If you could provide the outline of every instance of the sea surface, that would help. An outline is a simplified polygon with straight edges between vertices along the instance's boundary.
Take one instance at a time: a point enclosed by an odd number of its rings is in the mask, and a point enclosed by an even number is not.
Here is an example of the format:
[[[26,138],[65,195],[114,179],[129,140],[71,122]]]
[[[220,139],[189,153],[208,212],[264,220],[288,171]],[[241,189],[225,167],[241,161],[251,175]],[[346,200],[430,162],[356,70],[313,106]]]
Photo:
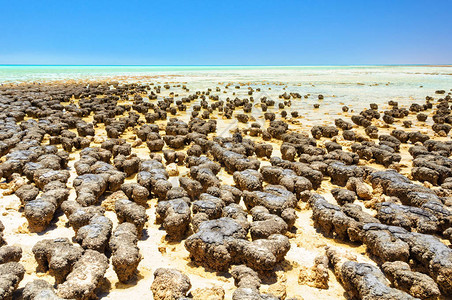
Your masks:
[[[234,86],[241,83],[254,88],[261,88],[261,92],[253,94],[254,98],[259,99],[259,97],[276,98],[284,92],[297,92],[308,97],[295,102],[290,110],[298,110],[309,121],[329,120],[328,115],[340,111],[340,107],[345,104],[354,109],[361,109],[369,107],[369,103],[383,104],[391,100],[408,105],[412,102],[424,101],[425,97],[440,89],[448,91],[452,90],[452,66],[289,66],[28,66],[24,65],[16,66],[2,65],[0,69],[0,84],[11,83],[32,82],[39,83],[51,81],[84,80],[97,80],[112,79],[130,82],[179,83],[185,84],[192,90],[206,90],[211,87],[214,91],[216,86],[232,85],[223,97],[248,97],[246,86],[236,90]],[[316,111],[312,109],[314,103],[320,103],[321,109]],[[319,102],[318,94],[323,94],[325,99]]]

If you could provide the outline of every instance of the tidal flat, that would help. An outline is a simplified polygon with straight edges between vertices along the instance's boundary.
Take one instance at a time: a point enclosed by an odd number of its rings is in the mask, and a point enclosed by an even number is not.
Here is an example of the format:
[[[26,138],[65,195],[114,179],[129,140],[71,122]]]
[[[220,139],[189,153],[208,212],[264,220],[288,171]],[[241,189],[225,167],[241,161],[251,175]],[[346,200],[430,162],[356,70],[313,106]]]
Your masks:
[[[452,295],[452,169],[450,131],[452,127],[452,67],[299,68],[154,70],[150,75],[146,70],[113,70],[52,72],[0,71],[0,155],[1,195],[0,299],[115,299],[143,297],[158,299],[414,299],[446,299]]]

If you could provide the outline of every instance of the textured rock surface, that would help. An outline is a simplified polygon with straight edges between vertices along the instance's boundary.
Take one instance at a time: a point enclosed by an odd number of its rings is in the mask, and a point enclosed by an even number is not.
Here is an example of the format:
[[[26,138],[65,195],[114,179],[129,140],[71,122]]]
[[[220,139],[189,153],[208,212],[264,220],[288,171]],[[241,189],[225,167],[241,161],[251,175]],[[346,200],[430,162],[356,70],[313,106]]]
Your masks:
[[[191,287],[190,279],[186,275],[175,269],[163,268],[158,268],[154,273],[154,281],[152,282],[151,289],[156,300],[160,300],[175,299],[184,298],[187,294]]]

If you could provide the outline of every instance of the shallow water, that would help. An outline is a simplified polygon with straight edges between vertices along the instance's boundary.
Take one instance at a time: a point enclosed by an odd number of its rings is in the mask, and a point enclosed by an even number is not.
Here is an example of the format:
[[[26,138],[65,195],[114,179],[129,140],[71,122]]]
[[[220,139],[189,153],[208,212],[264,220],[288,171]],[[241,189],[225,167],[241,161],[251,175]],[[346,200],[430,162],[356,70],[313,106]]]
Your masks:
[[[320,123],[332,123],[341,111],[343,105],[350,106],[351,112],[368,108],[370,103],[384,104],[391,100],[398,101],[401,106],[408,106],[413,101],[423,101],[426,95],[431,95],[438,89],[450,90],[452,86],[452,67],[432,66],[286,66],[282,67],[272,66],[0,66],[0,84],[8,83],[83,80],[99,80],[116,79],[129,82],[180,83],[186,84],[190,91],[205,91],[216,86],[221,86],[220,99],[240,97],[248,97],[248,87],[261,88],[261,91],[253,94],[254,99],[265,97],[276,100],[285,92],[296,92],[309,97],[292,100],[292,106],[286,109],[289,113],[295,110],[299,112],[303,125],[311,126]],[[320,109],[312,109],[315,102],[321,105]],[[278,112],[277,107],[269,108],[269,112]],[[240,83],[245,85],[239,89],[234,88]],[[325,95],[323,100],[318,99],[319,94]],[[181,89],[180,97],[186,94]],[[161,96],[166,96],[163,88]],[[178,92],[173,87],[170,91]],[[229,84],[228,90],[223,87]]]

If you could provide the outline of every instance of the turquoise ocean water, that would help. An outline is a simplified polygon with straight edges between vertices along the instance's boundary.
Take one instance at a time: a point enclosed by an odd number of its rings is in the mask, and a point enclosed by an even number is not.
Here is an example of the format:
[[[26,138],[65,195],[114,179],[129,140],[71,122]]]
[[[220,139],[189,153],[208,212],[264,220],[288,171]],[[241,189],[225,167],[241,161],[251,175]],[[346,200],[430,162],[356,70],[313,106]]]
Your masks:
[[[381,80],[385,75],[388,81],[395,77],[404,78],[410,81],[421,81],[425,74],[432,79],[450,79],[452,75],[452,67],[412,66],[69,66],[13,65],[0,65],[0,83],[11,82],[43,81],[69,79],[86,79],[105,78],[119,76],[164,76],[175,75],[200,78],[206,76],[212,79],[220,77],[224,79],[257,80],[285,80],[291,82],[329,81],[341,83],[341,79],[353,79],[358,76],[364,80]]]

